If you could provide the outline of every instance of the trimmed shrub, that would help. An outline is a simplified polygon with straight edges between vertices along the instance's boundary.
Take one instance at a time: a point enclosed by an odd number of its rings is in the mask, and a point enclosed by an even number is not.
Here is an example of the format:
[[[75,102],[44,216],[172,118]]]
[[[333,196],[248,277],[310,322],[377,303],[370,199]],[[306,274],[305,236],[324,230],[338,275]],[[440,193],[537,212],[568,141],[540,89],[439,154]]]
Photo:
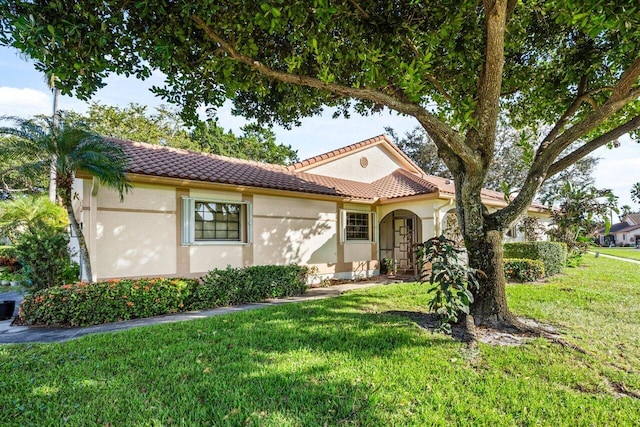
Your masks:
[[[566,244],[557,242],[549,242],[544,241],[540,242],[530,242],[504,243],[504,258],[540,260],[543,263],[546,276],[549,277],[561,272],[565,265],[567,257],[567,253]]]
[[[185,304],[189,310],[195,310],[230,305],[261,301],[270,298],[278,298],[303,294],[307,289],[307,283],[308,268],[292,264],[287,266],[279,266],[273,265],[238,268],[214,269],[202,278],[202,284],[189,295]]]
[[[504,259],[504,271],[507,281],[512,282],[532,282],[544,278],[545,274],[544,264],[540,260],[526,259]]]
[[[153,316],[183,311],[185,298],[199,286],[197,279],[155,278],[134,280],[126,279],[118,279],[95,283],[82,282],[47,288],[25,296],[24,300],[20,307],[19,322],[29,325],[85,326]]]

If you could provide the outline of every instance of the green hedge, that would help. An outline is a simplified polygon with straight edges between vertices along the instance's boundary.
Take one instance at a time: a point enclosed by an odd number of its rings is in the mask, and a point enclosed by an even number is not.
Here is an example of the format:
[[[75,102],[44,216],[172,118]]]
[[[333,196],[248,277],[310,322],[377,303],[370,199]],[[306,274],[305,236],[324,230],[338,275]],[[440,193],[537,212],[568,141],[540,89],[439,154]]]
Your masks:
[[[504,271],[507,281],[512,282],[532,282],[544,278],[545,274],[544,264],[540,260],[526,259],[504,259]]]
[[[303,294],[307,289],[307,281],[308,269],[297,265],[279,266],[254,266],[243,268],[231,268],[211,270],[202,280],[202,284],[188,297],[186,304],[191,310],[261,301],[270,298],[278,298]]]
[[[547,277],[552,276],[561,272],[565,265],[567,256],[567,249],[566,244],[555,242],[521,242],[517,243],[504,243],[504,258],[541,260],[544,265],[545,273]]]
[[[139,280],[117,279],[94,283],[81,282],[52,287],[26,295],[20,307],[20,320],[23,324],[32,325],[65,326],[85,326],[153,316],[185,310],[185,298],[199,286],[197,279],[179,279],[156,278]]]
[[[228,268],[224,270],[213,270],[201,279],[160,278],[132,280],[128,279],[117,279],[94,283],[78,283],[52,287],[26,295],[20,309],[20,323],[28,325],[66,326],[85,326],[186,311],[215,308],[221,306],[261,301],[268,298],[277,298],[301,294],[306,291],[307,268],[294,265],[287,266],[259,266],[244,268]]]

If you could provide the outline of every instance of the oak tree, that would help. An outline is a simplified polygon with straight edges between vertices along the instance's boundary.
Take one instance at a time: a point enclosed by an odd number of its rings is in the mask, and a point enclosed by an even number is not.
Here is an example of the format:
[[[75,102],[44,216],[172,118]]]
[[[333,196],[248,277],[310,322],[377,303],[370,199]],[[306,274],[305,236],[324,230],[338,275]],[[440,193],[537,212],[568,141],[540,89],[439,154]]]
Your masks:
[[[187,118],[202,104],[219,105],[226,99],[233,99],[235,112],[256,120],[291,125],[303,117],[320,113],[325,105],[366,114],[387,108],[415,118],[435,142],[439,155],[455,180],[457,213],[471,266],[484,272],[471,309],[476,321],[499,326],[517,324],[506,304],[501,245],[503,231],[528,207],[542,183],[588,154],[640,126],[640,13],[636,0],[605,2],[590,0],[397,0],[223,1],[160,0],[155,2],[111,0],[9,0],[0,4],[0,42],[14,46],[37,61],[37,69],[58,75],[61,91],[86,98],[105,83],[105,77],[113,72],[145,78],[156,68],[166,75],[166,85],[154,90],[169,101],[182,105]],[[515,198],[505,208],[490,212],[479,196],[494,158],[498,117],[519,129],[550,127],[541,141],[529,141],[533,157]],[[566,154],[565,149],[578,141],[578,147]]]

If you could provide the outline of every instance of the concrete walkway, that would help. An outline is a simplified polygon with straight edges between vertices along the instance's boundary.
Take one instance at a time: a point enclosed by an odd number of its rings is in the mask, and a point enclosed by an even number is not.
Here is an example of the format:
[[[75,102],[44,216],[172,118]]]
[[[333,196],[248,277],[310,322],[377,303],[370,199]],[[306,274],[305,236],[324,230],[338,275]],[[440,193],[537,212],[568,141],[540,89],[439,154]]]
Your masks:
[[[597,256],[613,259],[638,264],[640,264],[640,260],[638,260],[627,258],[620,257],[611,255],[605,254],[596,251],[594,252],[588,252]]]
[[[45,343],[66,341],[90,334],[120,331],[138,327],[191,320],[204,318],[242,311],[252,310],[266,307],[298,302],[322,299],[338,296],[349,290],[361,289],[393,283],[398,281],[379,281],[381,282],[357,283],[351,283],[320,288],[310,288],[305,295],[287,298],[268,300],[261,303],[256,303],[191,312],[179,313],[98,325],[86,327],[70,328],[47,328],[20,326],[10,326],[13,319],[0,321],[0,344],[39,342]],[[0,294],[0,300],[17,300],[22,301],[22,295],[14,292]],[[16,316],[19,303],[17,302],[15,315]]]

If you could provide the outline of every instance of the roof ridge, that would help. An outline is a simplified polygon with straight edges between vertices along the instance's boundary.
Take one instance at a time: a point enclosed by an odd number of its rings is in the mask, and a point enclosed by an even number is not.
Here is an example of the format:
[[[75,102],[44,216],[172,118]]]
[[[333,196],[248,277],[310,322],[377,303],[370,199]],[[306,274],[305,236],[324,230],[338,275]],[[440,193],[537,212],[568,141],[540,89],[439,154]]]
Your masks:
[[[424,178],[429,175],[420,176],[412,173],[401,168],[397,168],[393,173],[394,173],[398,172],[402,174],[406,177],[422,185],[426,185],[431,187],[436,191],[440,191],[440,188],[435,184],[431,182]]]
[[[364,140],[363,140],[344,147],[338,148],[300,161],[288,166],[287,170],[295,171],[300,168],[311,165],[320,161],[329,159],[341,154],[347,153],[361,148],[369,146],[376,142],[387,139],[385,134],[381,134]]]

